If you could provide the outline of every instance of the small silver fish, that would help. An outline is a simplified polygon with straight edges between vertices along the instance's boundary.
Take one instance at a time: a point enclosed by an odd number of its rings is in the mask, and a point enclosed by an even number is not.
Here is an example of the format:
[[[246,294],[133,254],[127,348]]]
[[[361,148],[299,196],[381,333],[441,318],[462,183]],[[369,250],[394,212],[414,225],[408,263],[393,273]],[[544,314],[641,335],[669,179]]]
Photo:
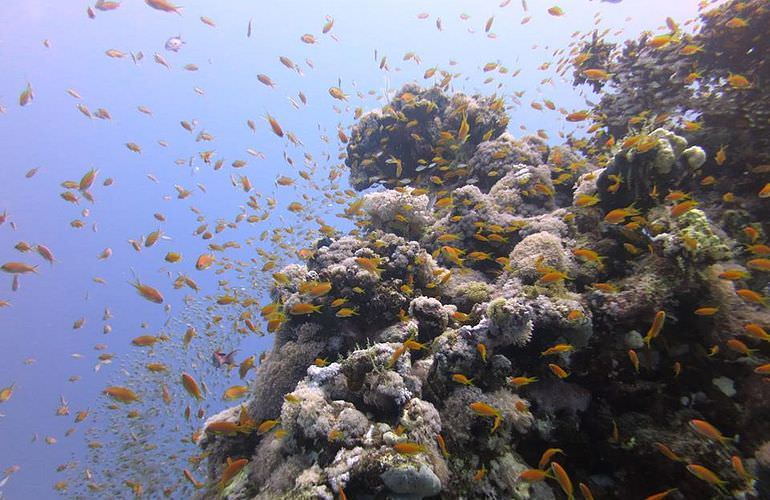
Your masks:
[[[169,51],[178,52],[186,42],[181,39],[181,35],[169,38],[165,43],[165,49]]]

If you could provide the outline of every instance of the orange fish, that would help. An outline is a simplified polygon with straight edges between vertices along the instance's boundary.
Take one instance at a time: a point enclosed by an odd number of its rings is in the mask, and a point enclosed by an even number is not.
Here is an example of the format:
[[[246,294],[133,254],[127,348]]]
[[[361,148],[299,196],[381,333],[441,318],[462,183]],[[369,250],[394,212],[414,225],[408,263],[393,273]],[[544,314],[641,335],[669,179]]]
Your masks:
[[[549,271],[542,275],[538,282],[542,284],[549,284],[554,283],[561,282],[569,278],[565,273],[558,271]]]
[[[653,445],[659,452],[668,458],[673,461],[677,461],[678,462],[683,460],[667,446],[665,444],[658,442],[654,442]]]
[[[363,257],[356,257],[355,260],[356,264],[379,277],[384,269],[378,267],[381,263],[381,259],[378,257],[367,258]]]
[[[488,417],[501,417],[501,413],[498,410],[484,402],[474,402],[469,405],[472,411],[478,415]]]
[[[622,223],[627,217],[631,217],[635,216],[640,215],[640,212],[631,205],[631,206],[625,208],[621,208],[612,210],[605,215],[604,220],[606,222],[613,225]]]
[[[747,245],[746,249],[753,254],[758,255],[770,255],[770,246],[762,244],[754,244],[752,245]]]
[[[727,79],[728,84],[734,89],[738,90],[742,90],[750,88],[751,84],[749,80],[744,76],[739,74],[735,74],[729,73]]]
[[[715,427],[709,423],[702,420],[694,419],[689,421],[689,426],[697,433],[709,439],[725,444],[732,439],[725,436]]]
[[[721,479],[711,470],[703,466],[696,464],[690,464],[685,468],[692,474],[699,479],[710,484],[718,489],[726,496],[729,496],[726,488],[727,481]]]
[[[536,377],[525,377],[522,376],[518,377],[511,377],[508,379],[508,383],[516,387],[521,387],[537,381],[539,379]]]
[[[393,351],[389,359],[387,365],[388,368],[391,368],[406,351],[406,346],[401,345]]]
[[[229,456],[227,459],[227,464],[218,483],[219,489],[224,489],[230,482],[249,462],[249,460],[244,458],[234,461],[233,462]]]
[[[734,454],[731,458],[731,463],[734,469],[739,476],[746,481],[752,481],[756,479],[755,477],[748,473],[748,472],[745,468],[743,463],[740,457]]]
[[[557,17],[565,15],[564,10],[557,6],[552,6],[554,7],[550,7],[547,11],[550,15],[555,16]]]
[[[226,389],[223,395],[223,400],[230,401],[242,398],[247,395],[249,390],[248,386],[240,385],[236,385],[230,387]]]
[[[575,199],[574,204],[578,207],[587,207],[592,206],[599,203],[600,199],[595,195],[579,194]]]
[[[282,137],[284,136],[284,132],[283,130],[277,121],[268,113],[266,115],[266,119],[267,119],[270,125],[272,130],[277,136]]]
[[[489,417],[494,417],[494,423],[490,433],[493,433],[499,426],[502,421],[502,415],[499,410],[483,402],[474,402],[469,405],[471,410],[475,413],[480,416]]]
[[[735,29],[747,27],[749,23],[745,19],[738,17],[734,17],[725,23],[725,26],[732,29]]]
[[[20,262],[7,262],[0,267],[3,271],[9,273],[14,274],[37,273],[37,266],[24,263]]]
[[[560,485],[562,489],[569,499],[573,499],[574,489],[572,483],[568,475],[561,465],[556,462],[551,462],[551,469],[557,481]]]
[[[742,269],[731,269],[720,273],[718,276],[721,279],[733,281],[736,281],[750,277],[751,275]]]
[[[0,390],[0,403],[3,403],[8,401],[12,396],[14,391],[15,385],[16,384],[11,384],[11,385]]]
[[[639,359],[637,354],[633,349],[629,349],[627,353],[630,360],[636,372],[639,373]]]
[[[561,379],[564,379],[568,377],[570,373],[566,371],[561,367],[559,365],[553,364],[548,364],[549,369],[551,370],[554,375]]]
[[[322,33],[325,34],[329,32],[332,28],[334,24],[334,19],[328,16],[327,15],[326,20],[326,21],[322,28]]]
[[[722,166],[725,162],[727,158],[726,151],[727,146],[723,145],[719,148],[719,149],[715,155],[715,162],[716,162],[718,166]]]
[[[552,478],[554,477],[545,470],[535,469],[528,469],[523,471],[519,474],[518,479],[519,480],[529,483],[539,482],[544,480],[547,478]]]
[[[746,356],[752,356],[754,352],[757,352],[757,349],[751,349],[743,342],[737,339],[729,339],[726,343],[729,349],[733,350],[733,351]]]
[[[188,481],[192,484],[194,488],[199,489],[204,487],[205,485],[197,480],[188,469],[183,469],[183,474]]]
[[[155,9],[160,10],[166,12],[173,12],[181,15],[181,7],[175,6],[166,0],[145,0],[146,4]]]
[[[697,204],[697,202],[693,200],[688,200],[677,204],[670,208],[670,215],[675,218],[680,216],[694,208]]]
[[[670,191],[668,195],[667,194],[665,198],[664,197],[665,201],[678,201],[683,200],[688,198],[689,196],[688,194],[682,191],[677,190],[675,191]]]
[[[588,111],[578,111],[569,114],[565,117],[567,121],[572,122],[578,122],[582,121],[586,119],[590,116]]]
[[[258,74],[257,77],[258,81],[263,84],[272,88],[276,87],[275,86],[275,82],[267,75],[263,74]]]
[[[746,226],[741,230],[752,243],[755,243],[759,237],[759,231],[757,231],[755,227],[751,226]]]
[[[657,312],[654,318],[653,322],[644,339],[645,343],[649,348],[651,340],[657,337],[662,329],[665,320],[666,314],[663,310]]]
[[[557,344],[547,349],[541,353],[541,357],[550,355],[559,354],[570,352],[574,350],[574,346],[567,344]]]
[[[584,500],[594,500],[594,497],[589,487],[585,484],[581,482],[579,484],[579,488],[584,498]]]
[[[233,435],[242,430],[238,424],[234,422],[226,421],[216,421],[208,424],[205,429],[205,432],[213,434],[218,434]]]
[[[192,396],[201,401],[203,398],[200,388],[196,380],[190,375],[186,373],[182,373],[181,378],[184,389]]]
[[[21,93],[19,97],[19,102],[20,106],[25,106],[33,100],[35,96],[30,83],[27,83],[26,87]]]
[[[442,435],[440,434],[436,434],[436,439],[442,454],[444,458],[448,458],[449,457],[449,453],[447,449],[445,441]]]
[[[320,313],[321,305],[316,305],[309,303],[297,303],[290,306],[289,313],[293,315],[302,315],[314,313]]]
[[[128,388],[115,386],[111,386],[106,388],[103,393],[108,395],[115,400],[124,403],[129,403],[140,400],[137,394]]]
[[[456,374],[452,374],[451,379],[455,382],[465,385],[473,385],[472,380],[473,379],[468,379],[465,375],[457,373]]]
[[[338,310],[335,314],[336,317],[344,318],[351,317],[355,315],[359,315],[357,306],[353,308],[342,308]]]
[[[407,441],[402,441],[404,442],[399,442],[393,445],[394,450],[399,454],[408,455],[412,455],[426,452],[427,450],[425,446],[419,443]]]
[[[156,289],[148,285],[143,284],[138,280],[134,283],[129,283],[135,287],[138,293],[144,298],[151,302],[159,304],[163,303],[164,301],[163,295]]]
[[[552,456],[558,453],[564,454],[563,450],[559,448],[550,448],[545,450],[540,459],[538,466],[539,469],[544,470],[546,469],[550,461]]]
[[[275,419],[268,419],[261,422],[257,429],[257,433],[261,435],[269,432],[277,426],[280,422]]]
[[[155,373],[164,372],[168,370],[168,368],[165,364],[161,363],[149,363],[145,365],[148,370]]]
[[[325,295],[332,290],[332,284],[329,282],[322,282],[324,283],[319,283],[312,287],[308,292],[309,295],[313,297],[320,297]]]
[[[647,500],[662,500],[669,495],[674,492],[678,490],[677,488],[671,488],[666,490],[649,496],[644,499]]]
[[[158,342],[160,338],[150,335],[142,335],[144,336],[139,336],[133,339],[132,342],[133,345],[142,347],[151,346]]]
[[[585,314],[581,311],[576,309],[573,309],[568,313],[567,318],[570,321],[577,321],[584,318]]]
[[[767,307],[767,298],[760,293],[749,289],[739,289],[735,291],[737,295],[747,302],[759,304]]]
[[[477,347],[477,350],[480,354],[483,362],[487,362],[487,350],[486,345],[482,343],[478,343],[476,347]]]
[[[744,325],[744,329],[748,335],[755,338],[759,340],[766,341],[770,342],[770,334],[768,334],[762,326],[756,323],[748,323]]]
[[[331,96],[336,99],[344,101],[347,101],[347,95],[343,93],[343,91],[338,87],[330,87],[328,91]]]
[[[587,69],[583,71],[583,75],[589,80],[595,81],[604,80],[608,80],[611,76],[605,70],[592,68],[593,69]]]
[[[197,270],[203,270],[208,269],[212,265],[215,260],[214,256],[210,254],[201,254],[197,260],[195,266]]]
[[[600,256],[597,252],[586,248],[577,248],[572,250],[573,255],[579,257],[582,261],[587,262],[595,262],[601,266],[603,261],[604,257]]]
[[[89,189],[92,185],[95,180],[98,173],[98,169],[91,169],[84,174],[80,181],[78,186],[79,190],[84,191]]]

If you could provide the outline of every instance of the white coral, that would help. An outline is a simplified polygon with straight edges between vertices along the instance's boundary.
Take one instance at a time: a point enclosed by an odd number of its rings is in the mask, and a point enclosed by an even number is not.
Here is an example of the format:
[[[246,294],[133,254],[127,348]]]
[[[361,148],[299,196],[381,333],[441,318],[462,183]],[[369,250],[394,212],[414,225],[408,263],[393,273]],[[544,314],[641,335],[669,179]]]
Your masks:
[[[363,210],[369,215],[373,227],[383,229],[390,227],[392,223],[401,224],[404,222],[396,220],[398,215],[406,219],[410,232],[419,232],[428,224],[431,218],[428,208],[429,200],[427,195],[414,196],[408,188],[402,192],[391,190],[369,193],[364,195]]]
[[[338,375],[342,366],[335,362],[324,367],[320,367],[315,365],[310,365],[307,370],[307,384],[312,387],[317,387],[332,379]]]

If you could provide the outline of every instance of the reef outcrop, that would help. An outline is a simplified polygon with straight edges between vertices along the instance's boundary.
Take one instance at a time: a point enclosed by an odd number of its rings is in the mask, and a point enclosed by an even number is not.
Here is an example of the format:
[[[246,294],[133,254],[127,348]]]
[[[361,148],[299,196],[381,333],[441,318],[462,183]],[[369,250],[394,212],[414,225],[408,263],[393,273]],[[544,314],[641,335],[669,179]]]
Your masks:
[[[219,480],[230,456],[248,458],[249,464],[227,482],[202,494],[232,498],[521,498],[563,498],[573,483],[601,497],[645,496],[676,486],[682,498],[707,498],[732,492],[755,498],[768,491],[770,424],[767,405],[770,350],[767,259],[761,255],[768,219],[758,218],[754,198],[728,211],[706,186],[692,182],[711,162],[705,153],[715,147],[706,131],[694,145],[679,127],[662,125],[641,134],[615,128],[617,143],[602,161],[573,146],[552,147],[535,137],[515,138],[504,130],[508,120],[499,99],[446,93],[407,84],[389,104],[361,117],[352,134],[347,157],[351,183],[359,191],[379,184],[348,212],[360,228],[352,235],[318,240],[306,262],[285,268],[262,312],[276,334],[274,348],[260,366],[249,403],[210,418],[198,441],[208,453],[210,479]],[[237,429],[228,435],[208,429],[215,422],[231,422]],[[710,17],[703,32],[687,42],[708,44]]]

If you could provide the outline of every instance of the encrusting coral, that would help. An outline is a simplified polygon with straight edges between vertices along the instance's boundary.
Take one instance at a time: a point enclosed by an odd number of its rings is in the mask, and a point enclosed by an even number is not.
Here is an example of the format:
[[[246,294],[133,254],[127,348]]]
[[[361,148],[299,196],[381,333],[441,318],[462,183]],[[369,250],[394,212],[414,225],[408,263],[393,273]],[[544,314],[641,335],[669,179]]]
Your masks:
[[[739,492],[753,499],[767,490],[769,425],[767,401],[770,315],[761,291],[768,279],[741,244],[752,245],[735,228],[736,221],[757,221],[749,207],[732,217],[713,218],[715,198],[692,190],[692,177],[710,161],[675,128],[659,128],[620,139],[613,155],[595,163],[571,146],[550,148],[538,138],[517,139],[504,132],[507,119],[498,99],[426,90],[410,84],[397,93],[390,105],[362,116],[347,147],[352,186],[360,190],[379,183],[384,189],[366,194],[355,216],[358,234],[318,240],[307,262],[283,270],[262,313],[275,333],[275,346],[260,367],[249,403],[210,418],[198,441],[208,453],[210,478],[217,480],[227,457],[247,457],[250,465],[223,490],[211,487],[203,495],[233,498],[563,498],[566,474],[599,497],[640,496],[676,486],[685,499]],[[237,427],[229,433],[211,432],[208,427],[223,421]],[[758,234],[767,234],[766,222],[754,223]],[[704,129],[701,146],[713,148]]]

